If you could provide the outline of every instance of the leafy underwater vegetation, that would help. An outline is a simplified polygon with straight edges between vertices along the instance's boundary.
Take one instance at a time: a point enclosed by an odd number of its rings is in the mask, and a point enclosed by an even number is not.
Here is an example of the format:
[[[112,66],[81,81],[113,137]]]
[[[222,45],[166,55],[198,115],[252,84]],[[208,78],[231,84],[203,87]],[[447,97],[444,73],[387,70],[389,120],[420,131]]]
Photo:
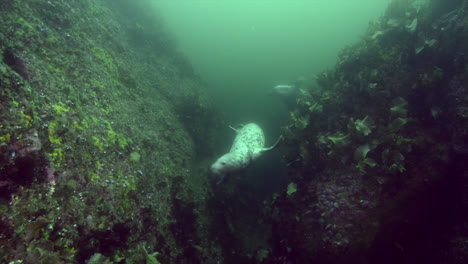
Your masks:
[[[284,133],[290,144],[287,159],[291,184],[298,187],[293,194],[289,190],[274,200],[271,210],[273,217],[273,250],[266,263],[466,263],[466,214],[461,213],[467,209],[466,196],[467,113],[466,82],[467,70],[464,57],[467,50],[467,1],[428,1],[427,5],[417,5],[417,1],[394,0],[383,17],[370,25],[367,33],[360,42],[343,50],[335,67],[317,76],[316,84],[309,86],[309,95],[298,99],[296,110],[291,113],[291,123]]]

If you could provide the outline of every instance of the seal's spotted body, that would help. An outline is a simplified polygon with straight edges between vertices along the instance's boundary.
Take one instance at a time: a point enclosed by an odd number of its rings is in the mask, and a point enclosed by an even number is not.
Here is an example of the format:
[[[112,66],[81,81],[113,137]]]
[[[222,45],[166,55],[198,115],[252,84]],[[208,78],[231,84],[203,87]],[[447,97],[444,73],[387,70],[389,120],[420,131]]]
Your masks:
[[[218,159],[211,167],[212,172],[220,177],[219,182],[223,179],[226,174],[235,171],[245,168],[254,160],[261,156],[263,152],[273,149],[278,143],[282,137],[280,137],[276,143],[272,147],[264,148],[265,140],[264,134],[261,128],[257,124],[249,123],[238,130],[234,129],[237,133],[237,135],[229,152]]]
[[[230,153],[236,154],[237,158],[247,165],[252,160],[254,160],[259,153],[263,148],[265,143],[265,138],[263,132],[259,126],[255,124],[251,123],[244,126],[244,127],[237,131],[237,135],[235,139],[231,148]]]

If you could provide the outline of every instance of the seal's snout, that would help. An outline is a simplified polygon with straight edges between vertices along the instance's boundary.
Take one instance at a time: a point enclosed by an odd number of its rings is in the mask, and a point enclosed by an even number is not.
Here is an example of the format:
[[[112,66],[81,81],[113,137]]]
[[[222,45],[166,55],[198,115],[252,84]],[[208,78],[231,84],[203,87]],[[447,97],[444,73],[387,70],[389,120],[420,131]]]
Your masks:
[[[215,167],[216,163],[212,165],[211,165],[210,169],[211,173],[216,174],[214,175],[219,174],[219,170],[216,166]]]
[[[224,166],[222,166],[222,163],[224,162],[220,162],[218,159],[216,162],[211,165],[210,169],[211,173],[217,177],[218,177],[223,174],[224,170]]]
[[[224,174],[218,163],[219,162],[215,162],[210,168],[210,170],[213,176],[214,181],[216,184],[220,184],[223,180],[224,178]]]
[[[221,183],[225,177],[228,173],[237,169],[234,164],[232,160],[231,154],[228,153],[222,156],[211,165],[210,169],[214,177],[217,184]]]

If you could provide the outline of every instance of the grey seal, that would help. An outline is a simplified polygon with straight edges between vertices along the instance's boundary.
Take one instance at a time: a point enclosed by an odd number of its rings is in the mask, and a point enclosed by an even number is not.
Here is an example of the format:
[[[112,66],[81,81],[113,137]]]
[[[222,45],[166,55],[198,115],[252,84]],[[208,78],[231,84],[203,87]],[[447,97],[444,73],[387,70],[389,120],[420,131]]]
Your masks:
[[[228,174],[245,168],[264,153],[277,147],[279,143],[283,138],[281,135],[275,143],[275,144],[270,147],[264,147],[265,141],[265,137],[262,129],[256,123],[250,123],[243,126],[239,129],[235,129],[231,127],[237,133],[232,146],[229,152],[223,155],[214,162],[211,167],[211,171],[217,176],[217,182],[220,183],[224,178]]]
[[[280,84],[275,86],[270,90],[270,94],[278,96],[286,105],[287,107],[291,109],[295,106],[296,100],[298,97],[307,95],[307,92],[302,88],[305,81],[304,77],[299,77],[294,84]]]

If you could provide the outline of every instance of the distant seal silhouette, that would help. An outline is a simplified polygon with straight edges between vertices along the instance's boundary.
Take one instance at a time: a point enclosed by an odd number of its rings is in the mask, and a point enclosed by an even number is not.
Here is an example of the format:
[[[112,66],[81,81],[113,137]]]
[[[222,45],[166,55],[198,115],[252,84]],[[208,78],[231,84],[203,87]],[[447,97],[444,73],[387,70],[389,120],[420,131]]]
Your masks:
[[[261,128],[256,123],[250,123],[243,126],[239,129],[235,129],[231,127],[237,133],[230,151],[219,158],[211,165],[211,171],[216,175],[218,179],[217,183],[219,184],[224,178],[228,174],[245,168],[265,152],[274,149],[282,139],[284,137],[280,136],[273,146],[266,148],[264,147],[265,141],[265,137]]]
[[[299,77],[294,84],[280,84],[275,86],[271,89],[270,94],[277,95],[285,103],[288,108],[293,108],[296,102],[296,99],[301,96],[306,95],[308,95],[306,91],[302,89],[303,84],[305,80],[303,77]]]
[[[294,85],[285,84],[281,84],[273,87],[271,93],[277,95],[281,97],[296,97],[298,94],[299,96],[299,89]]]

